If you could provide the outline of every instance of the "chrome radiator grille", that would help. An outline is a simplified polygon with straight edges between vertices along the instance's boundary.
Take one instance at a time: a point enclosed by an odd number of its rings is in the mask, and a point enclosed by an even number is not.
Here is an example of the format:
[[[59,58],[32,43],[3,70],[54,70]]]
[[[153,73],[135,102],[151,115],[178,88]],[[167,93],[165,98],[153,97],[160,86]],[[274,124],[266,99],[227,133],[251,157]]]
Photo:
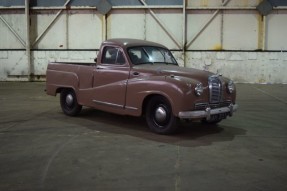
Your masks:
[[[222,91],[222,87],[220,79],[219,80],[218,76],[213,76],[209,77],[209,85],[210,99],[210,103],[219,103],[221,101]]]

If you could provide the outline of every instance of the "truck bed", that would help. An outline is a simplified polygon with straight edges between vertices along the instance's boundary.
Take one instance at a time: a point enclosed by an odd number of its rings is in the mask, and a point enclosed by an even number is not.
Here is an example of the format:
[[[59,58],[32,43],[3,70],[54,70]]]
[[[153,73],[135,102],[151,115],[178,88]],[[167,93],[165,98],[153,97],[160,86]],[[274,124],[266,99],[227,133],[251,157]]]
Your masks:
[[[46,87],[48,96],[49,95],[56,95],[58,88],[62,87],[75,89],[73,88],[82,88],[91,87],[93,82],[93,68],[95,67],[95,63],[72,62],[71,62],[52,62],[48,64],[46,76],[47,84],[46,82],[47,87]]]

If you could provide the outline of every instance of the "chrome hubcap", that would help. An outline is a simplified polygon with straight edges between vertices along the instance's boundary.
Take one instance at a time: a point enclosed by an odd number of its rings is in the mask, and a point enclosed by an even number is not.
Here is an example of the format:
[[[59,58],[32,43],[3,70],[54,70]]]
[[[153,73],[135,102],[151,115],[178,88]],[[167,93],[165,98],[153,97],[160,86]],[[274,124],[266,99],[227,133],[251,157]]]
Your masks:
[[[68,106],[71,106],[72,105],[74,100],[72,95],[70,94],[69,93],[66,97],[66,102]]]
[[[155,118],[157,122],[161,123],[166,121],[167,115],[166,110],[162,107],[158,107],[155,111]]]

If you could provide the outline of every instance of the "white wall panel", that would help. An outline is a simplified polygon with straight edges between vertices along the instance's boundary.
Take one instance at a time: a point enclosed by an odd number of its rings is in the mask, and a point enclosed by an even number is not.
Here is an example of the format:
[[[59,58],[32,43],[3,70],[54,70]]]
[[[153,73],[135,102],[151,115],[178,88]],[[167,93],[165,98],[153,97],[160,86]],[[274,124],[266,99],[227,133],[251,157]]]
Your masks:
[[[17,38],[9,29],[4,23],[1,19],[0,22],[0,49],[22,49],[24,48],[20,41]],[[1,14],[2,18],[7,22],[20,37],[25,43],[26,33],[25,22],[25,18],[24,14],[19,13],[15,12],[17,13],[3,14]]]
[[[180,51],[172,51],[172,53],[177,62],[179,66],[184,67],[184,56],[182,52]]]
[[[146,17],[145,14],[145,10],[114,10],[109,14],[108,18],[107,33],[108,39],[111,38],[130,38],[145,39],[146,37],[146,28],[145,21]]]
[[[180,45],[182,44],[182,40],[183,22],[182,12],[179,10],[153,10],[155,14],[163,24],[166,28],[169,33],[175,38],[176,42],[180,43]],[[161,43],[171,49],[181,49],[177,45],[172,39],[163,29],[158,23],[152,15],[148,12],[147,14],[146,23],[146,39],[152,41],[156,42]]]
[[[32,58],[34,65],[34,73],[35,77],[41,76],[45,75],[47,67],[48,62],[56,62],[54,61],[63,62],[85,62],[94,63],[94,59],[98,53],[95,51],[60,51],[32,51]],[[18,51],[0,51],[0,81],[27,81],[28,69],[26,51]]]
[[[25,51],[11,51],[5,50],[7,51],[0,51],[0,81],[14,80],[21,81],[27,81],[28,70],[26,69],[28,68],[27,61],[27,57],[25,53]]]
[[[224,11],[224,15],[223,34],[224,34],[223,39],[223,49],[232,50],[255,50],[259,48],[258,45],[258,32],[259,34],[258,28],[259,24],[258,23],[258,15],[256,11]]]
[[[162,28],[152,15],[148,11],[142,10],[133,11],[129,10],[114,10],[108,17],[108,38],[133,38],[144,39],[156,42],[159,42],[173,49],[177,49],[179,48]],[[180,43],[182,42],[182,30],[183,25],[182,20],[182,15],[181,11],[177,10],[171,12],[164,10],[153,10],[157,18],[166,26],[168,31],[175,37],[177,42]]]
[[[92,11],[81,13],[83,12],[79,12],[73,11],[68,13],[68,27],[67,34],[68,32],[67,39],[67,48],[70,49],[95,49],[99,48],[100,44],[101,44],[103,35],[102,24],[102,15],[98,14],[94,14],[96,13]]]
[[[96,58],[98,52],[94,51],[33,51],[32,56],[32,58],[35,64],[35,75],[45,75],[48,63],[51,62],[83,62],[94,63],[94,58]]]
[[[287,69],[287,53],[273,52],[274,53],[251,52],[209,52],[204,51],[200,52],[187,52],[186,66],[189,67],[205,70],[220,74],[230,78],[236,82],[243,83],[287,83],[287,77],[286,73]]]
[[[266,31],[268,39],[267,37],[267,40],[266,45],[268,50],[287,50],[287,16],[286,18],[287,11],[286,11],[280,10],[282,11],[273,11],[273,14],[267,16],[267,31]]]
[[[187,47],[189,51],[190,50],[219,50],[222,48],[221,41],[221,15],[217,15],[211,22],[194,41],[191,45]],[[211,11],[188,11],[187,20],[187,40],[188,42],[194,38],[198,33],[201,29],[204,24],[209,21],[210,18],[214,12],[214,10],[209,10]]]
[[[64,11],[46,33],[39,41],[34,47],[40,49],[95,49],[99,47],[102,41],[103,32],[102,28],[102,16],[99,14],[97,14],[93,11]],[[39,35],[43,32],[54,18],[56,13],[55,11],[44,14],[34,14],[31,16],[33,25],[32,24],[31,30],[32,42],[34,42]]]
[[[223,16],[222,13],[218,13],[215,17],[207,26],[191,45],[188,47],[188,50],[219,50],[223,49],[228,50],[254,50],[258,49],[258,40],[259,28],[258,19],[262,19],[258,15],[256,11],[236,11],[223,11]],[[192,10],[188,11],[187,22],[187,41],[190,41],[201,29],[203,25],[209,21],[215,11],[216,10],[204,11],[198,11]],[[221,37],[223,43],[221,45]]]
[[[67,48],[67,40],[66,36],[67,32],[67,18],[65,14],[61,14],[58,18],[54,24],[39,41],[35,44],[33,48],[42,49],[59,49],[63,48],[63,49]],[[31,32],[31,45],[35,41],[38,36],[46,30],[48,25],[52,22],[57,12],[53,10],[53,12],[49,11],[48,13],[46,12],[41,13],[43,14],[35,14],[31,15],[31,20],[32,24],[30,34]]]

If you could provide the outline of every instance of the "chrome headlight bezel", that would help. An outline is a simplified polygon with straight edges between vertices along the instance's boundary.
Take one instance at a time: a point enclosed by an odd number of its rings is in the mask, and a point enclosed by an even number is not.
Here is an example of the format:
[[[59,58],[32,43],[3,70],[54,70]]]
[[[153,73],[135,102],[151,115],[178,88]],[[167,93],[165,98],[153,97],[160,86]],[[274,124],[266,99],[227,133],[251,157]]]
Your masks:
[[[198,83],[198,85],[197,83],[194,89],[195,91],[195,95],[197,96],[201,96],[203,93],[203,87],[202,83]]]
[[[231,94],[235,91],[235,85],[233,81],[231,79],[227,84],[227,91],[230,95]]]

